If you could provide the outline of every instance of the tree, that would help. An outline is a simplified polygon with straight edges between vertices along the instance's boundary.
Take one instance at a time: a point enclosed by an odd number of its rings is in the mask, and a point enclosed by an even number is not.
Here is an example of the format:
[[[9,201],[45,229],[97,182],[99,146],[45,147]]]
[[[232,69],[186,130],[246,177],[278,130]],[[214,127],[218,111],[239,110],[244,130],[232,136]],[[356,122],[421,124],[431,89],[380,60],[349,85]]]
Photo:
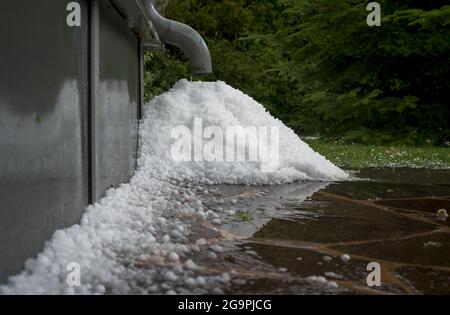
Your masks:
[[[450,114],[446,99],[449,89],[450,6],[444,6],[445,1],[379,1],[382,9],[382,27],[368,27],[366,23],[366,3],[353,0],[314,0],[282,0],[286,7],[278,34],[288,61],[280,63],[280,72],[295,84],[302,96],[299,104],[293,108],[290,124],[294,126],[301,125],[308,131],[338,137],[343,137],[347,140],[372,143],[401,142],[412,143],[430,141],[439,144],[450,139],[449,122]]]
[[[357,142],[382,144],[387,143],[426,143],[441,144],[450,140],[450,110],[447,104],[450,77],[450,6],[445,5],[448,0],[381,0],[382,27],[369,27],[366,22],[367,15],[366,2],[359,0],[171,0],[165,7],[165,16],[193,26],[205,39],[211,51],[215,77],[252,96],[299,134],[315,134]],[[148,97],[167,89],[182,77],[189,77],[183,52],[169,47],[166,55],[147,55],[147,67]]]

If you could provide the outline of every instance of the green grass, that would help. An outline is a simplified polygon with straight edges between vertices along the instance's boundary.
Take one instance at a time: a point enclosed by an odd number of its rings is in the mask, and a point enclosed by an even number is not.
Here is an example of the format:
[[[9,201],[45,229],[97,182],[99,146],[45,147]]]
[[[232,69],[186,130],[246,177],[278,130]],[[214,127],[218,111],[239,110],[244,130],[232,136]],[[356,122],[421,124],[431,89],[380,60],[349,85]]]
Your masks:
[[[244,222],[250,222],[252,219],[252,217],[250,213],[246,212],[238,212],[236,215],[236,217],[240,220]]]
[[[352,144],[345,144],[317,139],[304,139],[312,148],[340,167],[347,168],[387,167],[404,167],[419,168],[446,169],[450,168],[450,148],[429,146],[419,147],[398,147],[370,145]]]

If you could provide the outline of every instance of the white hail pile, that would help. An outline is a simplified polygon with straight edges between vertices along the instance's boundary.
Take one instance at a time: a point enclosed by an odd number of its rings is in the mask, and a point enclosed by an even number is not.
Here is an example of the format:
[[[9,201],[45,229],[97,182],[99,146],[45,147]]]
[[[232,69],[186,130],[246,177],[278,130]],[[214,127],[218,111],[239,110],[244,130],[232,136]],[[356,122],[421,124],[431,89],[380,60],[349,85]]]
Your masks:
[[[218,245],[208,244],[203,240],[188,240],[191,232],[187,217],[207,219],[210,212],[206,209],[198,195],[202,190],[198,184],[275,184],[306,180],[320,180],[327,181],[347,179],[347,174],[314,151],[288,128],[265,111],[264,107],[248,96],[222,82],[204,83],[181,80],[170,91],[157,97],[145,107],[145,113],[140,132],[140,154],[137,171],[129,183],[107,191],[106,196],[94,205],[88,207],[79,225],[56,231],[37,258],[27,260],[24,272],[10,278],[9,282],[0,287],[0,294],[65,294],[112,293],[116,294],[135,293],[198,293],[211,292],[211,288],[229,281],[230,275],[203,276],[196,272],[196,264],[188,259],[189,252],[201,249],[216,251]],[[172,144],[171,131],[179,125],[190,126],[195,118],[201,118],[204,126],[278,126],[280,138],[280,161],[278,170],[271,173],[261,173],[258,162],[175,162],[170,154]],[[81,265],[81,287],[69,287],[66,282],[68,273],[67,266],[71,261]],[[153,268],[137,268],[133,265],[138,261],[149,263]]]

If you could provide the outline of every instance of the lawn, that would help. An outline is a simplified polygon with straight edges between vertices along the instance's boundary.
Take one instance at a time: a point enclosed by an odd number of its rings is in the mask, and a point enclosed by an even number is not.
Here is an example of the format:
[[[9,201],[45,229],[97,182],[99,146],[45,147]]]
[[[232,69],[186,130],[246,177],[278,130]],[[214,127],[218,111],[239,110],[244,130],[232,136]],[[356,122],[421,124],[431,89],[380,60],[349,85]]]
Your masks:
[[[413,147],[399,147],[353,144],[343,144],[336,142],[310,138],[306,138],[305,141],[315,150],[337,165],[344,168],[390,167],[432,168],[433,169],[446,169],[450,168],[450,148],[429,146]]]

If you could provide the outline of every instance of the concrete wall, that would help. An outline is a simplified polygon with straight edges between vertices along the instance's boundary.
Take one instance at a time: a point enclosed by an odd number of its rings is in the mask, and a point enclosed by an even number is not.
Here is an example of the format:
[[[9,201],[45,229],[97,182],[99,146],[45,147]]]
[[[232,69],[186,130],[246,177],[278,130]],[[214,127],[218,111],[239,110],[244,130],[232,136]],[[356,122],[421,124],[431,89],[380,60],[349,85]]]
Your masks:
[[[0,282],[6,281],[6,277],[22,270],[25,260],[39,252],[55,230],[78,223],[88,203],[99,199],[109,187],[117,185],[128,180],[133,173],[137,148],[137,121],[141,103],[140,42],[128,27],[126,22],[109,1],[105,0],[92,1],[80,0],[82,16],[80,27],[69,27],[66,23],[68,0],[2,0],[0,15],[0,145]]]

